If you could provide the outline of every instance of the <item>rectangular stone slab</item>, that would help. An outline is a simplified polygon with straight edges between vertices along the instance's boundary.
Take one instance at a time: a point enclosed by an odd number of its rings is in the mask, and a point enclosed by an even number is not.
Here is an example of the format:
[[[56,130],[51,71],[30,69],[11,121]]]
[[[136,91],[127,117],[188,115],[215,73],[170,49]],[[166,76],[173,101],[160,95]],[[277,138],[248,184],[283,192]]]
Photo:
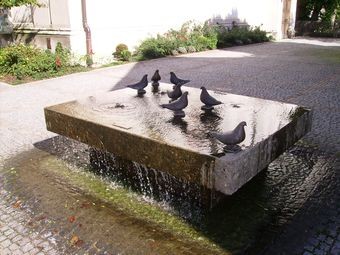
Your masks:
[[[159,106],[170,101],[165,91],[173,89],[171,84],[161,83],[159,92],[153,94],[151,84],[146,88],[147,92],[144,96],[138,96],[135,90],[128,88],[108,92],[94,96],[45,108],[46,125],[48,130],[66,136],[121,157],[173,175],[191,182],[200,184],[210,189],[217,190],[225,194],[232,194],[264,168],[277,157],[309,131],[311,127],[311,111],[296,105],[215,91],[208,91],[213,96],[224,103],[215,107],[212,113],[208,114],[201,110],[200,89],[182,86],[182,91],[188,91],[189,106],[184,109],[186,116],[182,119],[175,119],[172,112]],[[235,153],[225,153],[223,149],[224,145],[206,134],[210,131],[225,131],[232,130],[240,121],[246,121],[246,139],[240,144],[242,151]]]

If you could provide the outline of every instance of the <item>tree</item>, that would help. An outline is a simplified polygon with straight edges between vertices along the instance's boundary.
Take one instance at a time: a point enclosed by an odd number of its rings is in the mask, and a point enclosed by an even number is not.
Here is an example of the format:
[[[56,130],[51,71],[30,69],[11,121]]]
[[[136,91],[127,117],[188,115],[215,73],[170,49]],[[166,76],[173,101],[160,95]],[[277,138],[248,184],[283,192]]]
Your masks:
[[[301,20],[305,20],[316,21],[320,19],[324,21],[330,21],[334,16],[334,14],[336,19],[339,14],[340,4],[340,0],[300,0],[299,5],[299,9],[298,18]]]
[[[10,8],[18,6],[26,5],[30,5],[39,6],[38,0],[0,0],[0,8]]]

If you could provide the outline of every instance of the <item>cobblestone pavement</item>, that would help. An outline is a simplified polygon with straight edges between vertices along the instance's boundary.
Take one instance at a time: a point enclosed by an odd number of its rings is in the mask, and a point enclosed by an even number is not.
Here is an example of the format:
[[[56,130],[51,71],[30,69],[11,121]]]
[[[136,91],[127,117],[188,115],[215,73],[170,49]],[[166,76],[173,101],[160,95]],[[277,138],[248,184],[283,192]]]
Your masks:
[[[325,41],[315,40],[296,40],[284,40],[278,43],[268,43],[192,54],[124,65],[116,67],[100,69],[91,72],[78,74],[11,87],[0,83],[0,254],[65,254],[68,246],[57,241],[56,234],[43,228],[48,219],[41,218],[39,227],[34,228],[28,223],[40,215],[31,215],[29,207],[19,206],[17,198],[7,192],[2,183],[4,177],[1,173],[5,160],[23,151],[32,149],[34,144],[55,135],[45,130],[43,107],[108,90],[120,88],[124,85],[140,79],[141,75],[145,73],[151,74],[156,68],[161,70],[162,81],[169,80],[168,73],[173,70],[182,77],[192,79],[190,85],[195,87],[206,86],[210,88],[240,94],[299,104],[312,108],[314,115],[312,131],[301,141],[308,149],[299,151],[299,145],[290,151],[303,157],[318,158],[308,167],[293,160],[291,164],[285,165],[292,157],[282,157],[273,163],[272,168],[279,173],[290,171],[295,168],[296,173],[310,169],[301,177],[287,174],[292,179],[299,180],[288,185],[282,184],[281,196],[292,196],[284,202],[299,205],[284,213],[287,217],[272,230],[264,231],[263,240],[258,240],[259,246],[246,252],[250,254],[321,254],[330,255],[340,254],[340,223],[339,177],[340,169],[339,163],[340,153],[340,67],[340,40]]]
[[[55,241],[51,233],[47,232],[43,233],[37,233],[33,231],[28,227],[25,226],[30,220],[26,213],[17,209],[20,202],[17,202],[11,205],[12,198],[9,198],[7,192],[4,190],[0,190],[0,255],[19,255],[30,254],[34,255],[53,254],[59,254]]]

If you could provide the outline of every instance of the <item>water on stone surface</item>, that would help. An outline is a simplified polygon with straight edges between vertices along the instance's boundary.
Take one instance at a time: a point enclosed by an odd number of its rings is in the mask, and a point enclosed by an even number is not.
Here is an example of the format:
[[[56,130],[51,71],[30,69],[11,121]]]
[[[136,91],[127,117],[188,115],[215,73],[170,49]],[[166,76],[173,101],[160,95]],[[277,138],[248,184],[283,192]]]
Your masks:
[[[300,109],[297,105],[290,104],[256,98],[213,91],[208,92],[224,104],[216,106],[212,112],[205,112],[201,110],[200,89],[182,86],[182,91],[188,91],[188,106],[184,110],[186,117],[178,119],[174,117],[173,112],[158,106],[164,103],[168,103],[169,99],[165,92],[173,87],[169,84],[161,83],[159,92],[152,94],[150,85],[146,94],[142,96],[137,96],[136,91],[127,88],[116,91],[107,92],[58,106],[56,111],[105,126],[119,129],[131,134],[144,137],[204,154],[215,154],[223,151],[224,145],[207,135],[210,131],[223,132],[232,130],[242,121],[246,121],[246,138],[240,145],[243,149],[252,146],[271,135],[290,122],[295,113]]]
[[[56,242],[66,246],[66,254],[74,254],[96,249],[113,253],[138,254],[221,254],[236,253],[258,254],[278,235],[282,228],[304,204],[319,179],[324,178],[330,165],[324,158],[314,155],[308,148],[296,147],[282,156],[271,164],[267,171],[263,172],[233,195],[224,199],[219,205],[210,212],[204,211],[197,213],[198,208],[190,207],[186,210],[192,211],[192,216],[187,214],[183,216],[167,203],[159,203],[148,196],[149,191],[144,186],[146,194],[138,194],[122,188],[104,175],[94,175],[88,168],[89,152],[87,147],[69,139],[57,137],[36,145],[37,149],[17,156],[9,161],[1,172],[4,189],[8,190],[15,199],[21,199],[34,215],[45,215],[50,221],[41,226],[56,234]],[[76,234],[84,242],[79,246],[70,245],[70,239]],[[74,215],[76,220],[73,224],[67,219]],[[313,182],[307,177],[314,175]],[[37,221],[35,227],[40,228]]]

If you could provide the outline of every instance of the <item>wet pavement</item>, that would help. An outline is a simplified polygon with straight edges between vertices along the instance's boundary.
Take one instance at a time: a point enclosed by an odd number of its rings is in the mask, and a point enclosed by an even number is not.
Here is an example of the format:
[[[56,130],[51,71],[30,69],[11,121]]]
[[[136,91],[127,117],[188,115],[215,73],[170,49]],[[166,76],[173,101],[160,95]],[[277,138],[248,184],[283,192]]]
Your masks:
[[[224,51],[212,51],[131,64],[8,88],[0,86],[0,121],[1,135],[0,158],[0,254],[197,254],[340,254],[339,218],[340,162],[340,81],[340,44],[336,40],[328,43],[317,41],[286,40],[282,42],[231,48]],[[190,86],[206,86],[211,89],[304,105],[314,109],[313,130],[295,146],[272,163],[267,170],[261,173],[234,195],[225,199],[211,212],[197,212],[195,208],[190,208],[193,215],[179,216],[165,204],[154,202],[118,187],[88,171],[87,161],[89,150],[84,146],[61,138],[48,142],[54,135],[45,130],[42,107],[51,105],[94,93],[119,88],[138,79],[146,72],[151,73],[157,68],[166,73],[174,71],[184,78],[192,79]],[[165,74],[161,81],[169,79]]]

